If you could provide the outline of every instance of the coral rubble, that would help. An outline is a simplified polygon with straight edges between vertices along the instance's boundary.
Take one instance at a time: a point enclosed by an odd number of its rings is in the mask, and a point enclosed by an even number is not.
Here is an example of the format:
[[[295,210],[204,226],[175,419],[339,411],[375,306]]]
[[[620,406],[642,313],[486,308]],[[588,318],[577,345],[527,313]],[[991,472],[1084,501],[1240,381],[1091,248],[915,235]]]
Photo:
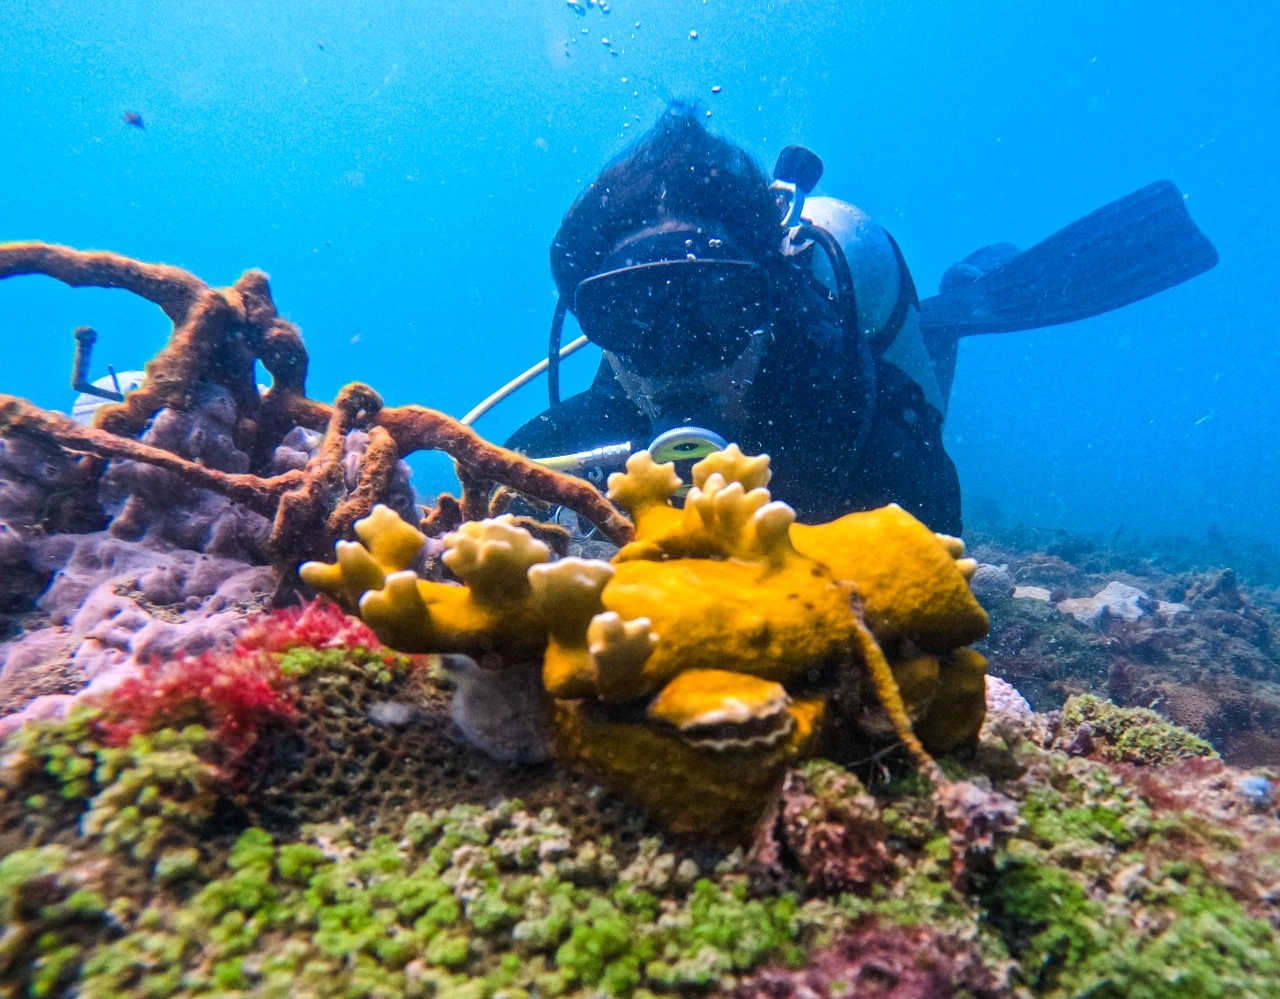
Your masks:
[[[1013,596],[999,588],[983,599],[992,617],[991,636],[977,647],[990,661],[993,674],[1009,680],[1041,711],[1058,707],[1072,694],[1094,692],[1124,706],[1150,708],[1210,741],[1229,761],[1244,765],[1280,765],[1280,650],[1273,637],[1280,625],[1280,606],[1273,587],[1247,584],[1228,568],[1189,568],[1184,558],[1161,558],[1063,542],[1048,546],[1055,552],[1020,550],[1003,539],[980,540],[974,551],[986,564],[1001,563],[1018,586]]]

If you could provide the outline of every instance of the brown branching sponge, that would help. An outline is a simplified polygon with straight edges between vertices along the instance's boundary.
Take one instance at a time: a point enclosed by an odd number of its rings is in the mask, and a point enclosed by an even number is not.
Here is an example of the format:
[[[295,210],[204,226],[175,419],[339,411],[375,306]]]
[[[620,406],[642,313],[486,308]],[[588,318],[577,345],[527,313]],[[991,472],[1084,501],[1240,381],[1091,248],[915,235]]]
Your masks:
[[[344,388],[332,406],[305,397],[308,357],[298,327],[277,315],[266,274],[247,270],[233,286],[215,289],[181,268],[138,261],[112,252],[83,251],[44,242],[0,243],[0,278],[41,273],[73,287],[122,288],[158,305],[174,325],[168,344],[146,365],[146,380],[122,403],[104,406],[92,430],[12,396],[0,396],[0,435],[24,436],[98,458],[135,460],[172,470],[194,486],[215,491],[273,520],[271,548],[274,563],[283,570],[327,550],[385,496],[395,461],[419,450],[441,450],[454,458],[466,489],[464,514],[480,510],[481,484],[496,483],[539,500],[568,507],[593,522],[609,540],[623,545],[634,537],[631,522],[590,484],[549,470],[516,453],[490,443],[448,415],[420,406],[386,408],[374,389],[356,382]],[[161,408],[188,409],[200,384],[224,386],[236,404],[235,444],[251,456],[251,468],[266,469],[275,446],[293,426],[326,433],[321,449],[304,470],[274,476],[222,473],[135,440]],[[353,490],[348,490],[342,468],[344,435],[359,428],[371,438]],[[273,376],[271,388],[260,395],[256,382],[255,361]]]

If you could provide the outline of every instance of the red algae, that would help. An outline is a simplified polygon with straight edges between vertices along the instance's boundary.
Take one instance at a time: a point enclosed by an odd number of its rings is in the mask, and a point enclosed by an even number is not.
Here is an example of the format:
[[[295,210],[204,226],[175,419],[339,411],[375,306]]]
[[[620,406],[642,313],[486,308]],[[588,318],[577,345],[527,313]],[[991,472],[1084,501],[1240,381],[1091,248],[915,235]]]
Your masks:
[[[324,598],[296,607],[282,609],[257,617],[244,628],[234,648],[210,650],[200,655],[145,662],[139,675],[131,677],[101,697],[102,716],[94,723],[99,736],[108,746],[125,746],[133,736],[196,723],[210,729],[221,756],[217,763],[231,784],[243,783],[263,733],[293,726],[297,719],[297,682],[280,668],[280,655],[294,648],[379,650],[382,646],[367,626]]]
[[[348,615],[333,601],[322,597],[304,604],[280,609],[252,619],[241,634],[239,648],[245,651],[254,650],[278,653],[302,646],[316,648],[363,648],[373,651],[383,647],[370,628],[358,618]]]

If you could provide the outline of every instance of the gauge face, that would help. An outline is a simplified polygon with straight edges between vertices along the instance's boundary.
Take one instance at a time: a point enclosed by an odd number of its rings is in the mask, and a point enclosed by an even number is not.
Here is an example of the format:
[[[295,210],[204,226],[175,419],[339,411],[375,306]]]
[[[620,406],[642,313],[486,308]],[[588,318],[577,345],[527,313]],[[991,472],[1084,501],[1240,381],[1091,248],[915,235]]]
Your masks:
[[[553,520],[557,525],[568,531],[575,540],[587,540],[596,535],[596,527],[588,520],[567,507],[560,506],[555,509]]]

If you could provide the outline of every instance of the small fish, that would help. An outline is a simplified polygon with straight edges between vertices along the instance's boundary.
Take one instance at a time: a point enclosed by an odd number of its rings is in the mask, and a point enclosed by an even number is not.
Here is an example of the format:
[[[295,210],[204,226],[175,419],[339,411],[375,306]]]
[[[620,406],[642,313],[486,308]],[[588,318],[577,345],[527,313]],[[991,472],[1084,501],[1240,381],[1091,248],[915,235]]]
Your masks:
[[[140,113],[133,111],[125,111],[122,115],[122,119],[124,123],[140,130],[145,130],[145,125],[143,119]]]

